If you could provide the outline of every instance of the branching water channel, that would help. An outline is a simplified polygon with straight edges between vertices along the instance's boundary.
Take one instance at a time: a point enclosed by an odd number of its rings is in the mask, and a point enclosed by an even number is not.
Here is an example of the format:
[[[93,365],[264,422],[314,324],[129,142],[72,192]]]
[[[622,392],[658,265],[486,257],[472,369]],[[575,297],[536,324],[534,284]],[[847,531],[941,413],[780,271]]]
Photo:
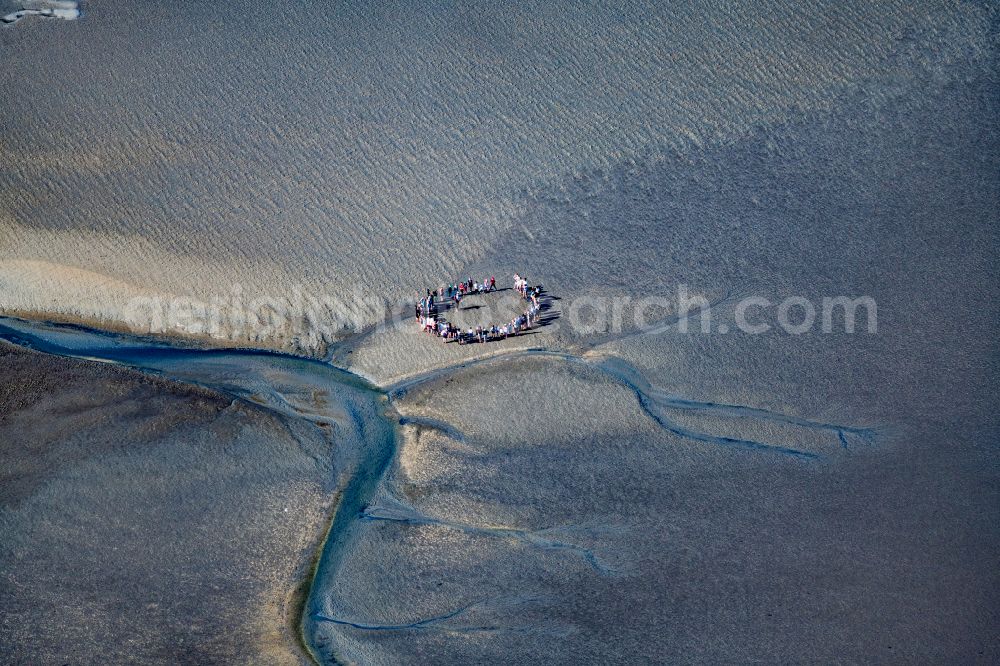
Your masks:
[[[414,417],[400,418],[389,402],[420,385],[432,383],[451,373],[472,366],[531,356],[589,366],[632,390],[644,412],[669,434],[695,441],[808,460],[852,446],[875,444],[876,430],[817,421],[751,407],[694,401],[671,395],[649,384],[638,370],[620,359],[603,356],[588,357],[542,349],[522,350],[427,371],[380,390],[358,376],[324,362],[274,352],[242,349],[207,349],[156,339],[111,333],[83,327],[0,317],[0,339],[44,353],[118,364],[174,380],[202,386],[273,411],[288,419],[302,419],[314,424],[329,437],[337,465],[339,501],[309,581],[301,619],[303,645],[317,661],[336,658],[337,648],[316,625],[324,623],[371,630],[409,630],[431,628],[464,612],[462,608],[444,616],[395,625],[375,625],[338,617],[332,607],[336,598],[335,581],[346,554],[364,526],[385,521],[414,525],[435,525],[481,536],[513,539],[583,559],[596,575],[615,575],[596,553],[554,536],[575,528],[557,525],[540,532],[506,527],[486,529],[427,516],[404,504],[372,503],[377,489],[397,451],[399,425],[411,424],[433,428],[459,441],[465,436],[452,424]],[[768,442],[722,436],[679,424],[673,415],[678,413],[755,420],[822,434],[829,445],[805,448],[793,442]]]

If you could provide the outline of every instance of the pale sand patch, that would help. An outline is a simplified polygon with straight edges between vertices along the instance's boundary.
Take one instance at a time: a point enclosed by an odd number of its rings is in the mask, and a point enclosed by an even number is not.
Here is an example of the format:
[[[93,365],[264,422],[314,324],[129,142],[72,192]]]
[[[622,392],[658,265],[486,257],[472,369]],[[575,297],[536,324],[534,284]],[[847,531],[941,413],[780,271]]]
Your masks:
[[[527,245],[533,212],[547,203],[571,216],[571,231],[599,214],[576,187],[620,168],[634,172],[650,159],[690,159],[709,149],[737,145],[763,128],[837,110],[861,88],[880,107],[918,93],[926,81],[948,81],[951,68],[988,59],[991,12],[976,3],[847,3],[812,9],[785,2],[762,3],[751,9],[721,5],[680,11],[650,2],[623,7],[579,7],[566,12],[529,8],[448,12],[399,7],[384,15],[368,7],[341,7],[325,13],[298,7],[274,23],[269,3],[245,3],[237,15],[206,3],[179,14],[154,3],[133,2],[106,12],[100,6],[59,34],[45,30],[6,30],[5,107],[0,187],[0,257],[80,267],[158,293],[202,297],[240,282],[250,295],[271,293],[284,300],[296,284],[341,295],[357,284],[393,300],[457,275],[512,237]],[[125,293],[77,303],[61,296],[62,284],[40,284],[28,275],[7,308],[69,315],[128,326]],[[605,249],[581,243],[568,257],[581,263]],[[688,217],[694,226],[712,221],[711,209],[698,205]],[[39,53],[45,53],[45,77],[36,76]],[[112,42],[119,46],[113,59],[101,49]],[[254,59],[244,58],[246,43],[256,48]],[[522,268],[542,273],[544,261]]]

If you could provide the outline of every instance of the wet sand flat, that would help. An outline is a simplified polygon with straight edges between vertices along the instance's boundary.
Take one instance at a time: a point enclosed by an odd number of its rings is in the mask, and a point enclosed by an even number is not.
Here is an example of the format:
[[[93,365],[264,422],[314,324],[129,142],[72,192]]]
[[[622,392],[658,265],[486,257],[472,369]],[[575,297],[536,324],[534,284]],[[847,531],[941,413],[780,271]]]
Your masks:
[[[328,441],[309,428],[207,390],[161,380],[113,366],[22,351],[3,343],[0,352],[4,384],[0,400],[0,457],[3,473],[0,496],[2,582],[0,637],[5,663],[301,663],[295,620],[302,601],[296,595],[330,519],[334,497],[332,451]]]
[[[983,2],[788,3],[589,6],[363,3],[324,8],[248,2],[239,8],[112,1],[87,3],[78,21],[24,20],[0,30],[6,60],[0,152],[0,311],[76,322],[119,332],[150,329],[143,299],[166,297],[181,306],[157,341],[21,322],[58,343],[47,356],[3,347],[0,359],[0,654],[14,662],[271,663],[304,659],[297,633],[321,663],[996,663],[1000,660],[998,343],[1000,152],[997,129],[998,8]],[[554,318],[529,334],[486,345],[446,344],[417,330],[409,302],[397,326],[378,328],[376,308],[347,321],[326,301],[305,317],[294,306],[305,296],[397,303],[445,282],[495,275],[504,287],[515,271],[546,287]],[[868,296],[877,304],[877,327],[833,331],[783,332],[775,317],[779,301]],[[198,326],[197,307],[219,297],[294,313],[272,331],[231,320],[210,332]],[[713,304],[707,330],[679,330],[676,300],[680,288]],[[752,311],[765,333],[739,331],[734,307],[748,295],[773,303]],[[619,319],[589,323],[579,303],[620,306]],[[661,298],[649,328],[634,320],[648,298]],[[147,368],[145,373],[51,355],[68,354]],[[332,519],[314,579],[307,567]],[[268,356],[232,347],[294,351],[304,357]]]

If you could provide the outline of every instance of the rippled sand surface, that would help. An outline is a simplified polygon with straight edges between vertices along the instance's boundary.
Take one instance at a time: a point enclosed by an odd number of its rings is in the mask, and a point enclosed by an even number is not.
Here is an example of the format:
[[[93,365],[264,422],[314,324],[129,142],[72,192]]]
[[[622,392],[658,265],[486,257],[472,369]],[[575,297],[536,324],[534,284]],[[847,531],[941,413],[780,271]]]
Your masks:
[[[996,662],[998,514],[997,348],[1000,149],[997,138],[997,9],[979,2],[629,4],[623,8],[389,4],[212,6],[93,2],[78,22],[26,21],[0,31],[5,57],[0,176],[0,309],[142,329],[130,299],[166,294],[208,300],[221,293],[293,301],[295,289],[344,295],[356,288],[393,300],[448,279],[522,273],[546,285],[557,319],[532,334],[489,345],[445,345],[414,328],[340,330],[326,337],[258,337],[223,328],[215,343],[279,347],[330,358],[386,390],[402,435],[392,463],[352,522],[350,546],[316,579],[304,635],[324,663],[607,663]],[[746,335],[635,329],[634,300],[651,295],[674,297],[680,284],[714,302],[713,322],[734,328],[732,305],[743,296],[871,296],[878,303],[878,332]],[[48,654],[26,627],[37,621],[64,652],[81,644],[82,619],[65,619],[61,634],[40,618],[60,604],[23,560],[3,595],[29,618],[4,620],[20,652]],[[291,536],[264,559],[177,527],[193,552],[233,563],[236,595],[267,589],[309,550]],[[142,456],[174,441],[217,442],[198,405],[159,397],[177,422],[134,438]],[[28,424],[8,437],[14,466],[67,417],[33,396],[11,413]],[[582,296],[629,299],[620,331],[573,326],[572,300]],[[28,558],[58,537],[28,537],[55,505],[24,503],[9,515]],[[86,497],[118,466],[116,454],[97,453],[73,482]],[[109,418],[87,426],[94,442],[127,426],[122,399],[108,397],[93,409]],[[239,436],[286,456],[265,412],[246,423]],[[117,534],[115,513],[98,499],[81,505],[98,533]],[[11,401],[37,395],[29,375],[7,362]],[[183,616],[166,611],[149,622],[156,635],[183,636]],[[98,616],[120,637],[126,612],[114,606]],[[265,520],[268,502],[244,501],[245,521]],[[221,591],[191,613],[213,614],[230,598]],[[32,487],[37,472],[24,468],[11,488]],[[296,485],[279,480],[276,498],[294,497]],[[139,553],[132,566],[146,572],[156,557]],[[66,475],[84,463],[57,454]],[[254,650],[225,647],[239,661]],[[45,77],[31,73],[44,55]],[[63,452],[68,435],[50,439]],[[232,497],[224,484],[210,496]]]
[[[712,3],[676,8],[660,3],[633,3],[619,9],[528,4],[512,7],[368,3],[346,6],[243,4],[237,12],[209,3],[175,7],[152,2],[94,2],[82,21],[23,23],[0,32],[5,53],[0,225],[0,307],[142,325],[126,305],[135,294],[178,294],[207,300],[240,285],[247,297],[264,294],[285,300],[294,284],[322,294],[344,294],[357,284],[384,296],[410,296],[414,288],[449,278],[506,243],[525,244],[524,228],[534,230],[539,209],[571,207],[569,230],[590,220],[589,206],[607,203],[599,193],[579,193],[663,160],[700,161],[711,147],[734,145],[760,128],[835,109],[860,89],[876,114],[982,64],[991,51],[988,7],[970,3],[839,3],[821,10],[784,2],[736,6]],[[631,250],[625,246],[577,250],[599,264],[594,280],[606,280],[618,273],[611,259]],[[713,209],[702,209],[669,227],[696,228],[720,223]],[[551,273],[518,253],[505,253],[502,269]],[[672,261],[686,261],[688,249],[668,236]],[[562,234],[567,222],[541,221],[545,234]]]

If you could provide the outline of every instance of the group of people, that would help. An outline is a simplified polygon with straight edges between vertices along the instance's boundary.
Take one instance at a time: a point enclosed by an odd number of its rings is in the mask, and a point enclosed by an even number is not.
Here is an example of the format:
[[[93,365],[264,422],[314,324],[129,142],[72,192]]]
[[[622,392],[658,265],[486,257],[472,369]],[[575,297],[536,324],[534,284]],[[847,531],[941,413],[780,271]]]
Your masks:
[[[452,285],[447,287],[439,288],[439,292],[442,289],[454,299],[456,303],[460,302],[461,298],[468,294],[484,293],[488,293],[496,290],[496,280],[494,275],[480,283],[475,281],[471,278],[466,282],[459,283],[458,285]]]
[[[496,281],[495,276],[484,278],[483,282],[478,282],[471,278],[467,281],[452,285],[441,286],[436,290],[427,289],[424,297],[418,298],[415,304],[415,315],[418,321],[429,317],[436,318],[438,311],[438,306],[444,304],[452,302],[457,306],[466,295],[491,292],[496,290]]]
[[[501,340],[518,334],[536,324],[541,310],[541,286],[530,286],[525,278],[515,274],[515,288],[525,300],[530,302],[525,312],[502,325],[480,326],[464,330],[439,316],[439,309],[447,309],[449,303],[454,303],[456,307],[467,294],[488,293],[496,290],[496,279],[492,276],[480,283],[471,279],[456,285],[443,286],[436,290],[428,289],[426,295],[415,303],[415,314],[417,321],[424,330],[448,341],[456,340],[461,344]]]
[[[541,288],[539,285],[531,286],[526,279],[515,273],[514,278],[514,287],[526,300],[530,300],[534,306],[538,306],[541,293]]]

